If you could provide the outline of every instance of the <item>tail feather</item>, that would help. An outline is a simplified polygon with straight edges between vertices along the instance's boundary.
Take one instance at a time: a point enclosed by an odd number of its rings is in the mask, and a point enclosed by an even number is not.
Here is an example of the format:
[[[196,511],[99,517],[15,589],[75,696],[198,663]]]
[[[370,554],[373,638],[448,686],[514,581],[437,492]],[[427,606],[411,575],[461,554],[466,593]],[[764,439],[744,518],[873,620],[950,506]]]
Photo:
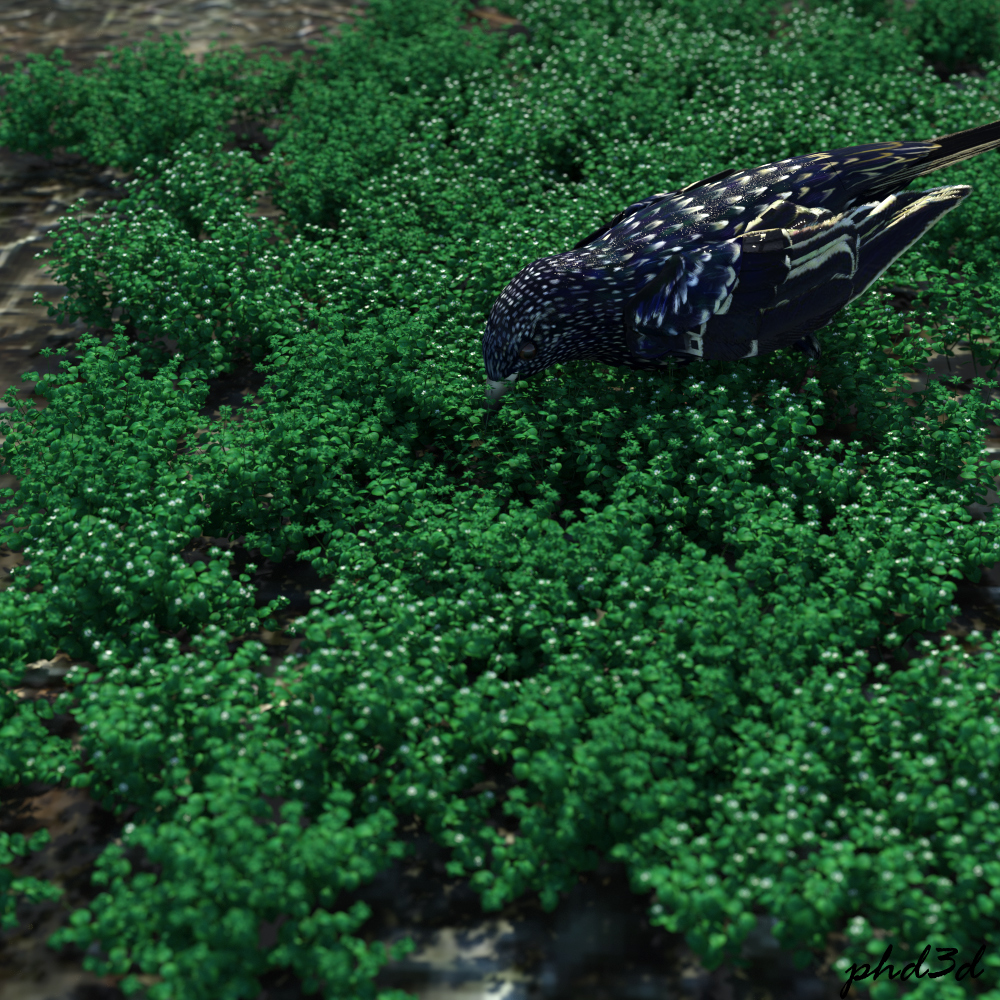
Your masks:
[[[939,147],[926,160],[923,168],[918,176],[922,176],[993,149],[1000,148],[1000,119],[986,124],[936,138],[932,141]]]
[[[926,143],[915,144],[918,148],[922,145],[931,145],[929,151],[904,163],[870,188],[871,193],[876,194],[881,189],[885,194],[890,190],[898,190],[917,178],[927,175],[983,153],[1000,147],[1000,120],[935,138]]]

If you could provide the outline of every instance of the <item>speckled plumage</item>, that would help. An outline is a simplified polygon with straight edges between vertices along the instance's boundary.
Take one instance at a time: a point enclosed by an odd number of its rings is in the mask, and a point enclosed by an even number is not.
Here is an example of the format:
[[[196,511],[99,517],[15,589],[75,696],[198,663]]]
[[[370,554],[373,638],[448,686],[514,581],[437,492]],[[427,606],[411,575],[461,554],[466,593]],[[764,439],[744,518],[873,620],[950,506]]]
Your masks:
[[[677,191],[655,194],[631,205],[565,253],[539,259],[522,270],[501,293],[490,313],[483,341],[484,361],[493,399],[507,390],[500,380],[536,373],[558,362],[584,358],[630,368],[653,369],[697,359],[736,360],[794,346],[815,357],[820,353],[815,331],[826,325],[837,311],[868,288],[889,265],[971,192],[967,185],[899,193],[914,178],[1000,146],[1000,121],[924,142],[883,142],[800,156],[748,170],[730,169]]]

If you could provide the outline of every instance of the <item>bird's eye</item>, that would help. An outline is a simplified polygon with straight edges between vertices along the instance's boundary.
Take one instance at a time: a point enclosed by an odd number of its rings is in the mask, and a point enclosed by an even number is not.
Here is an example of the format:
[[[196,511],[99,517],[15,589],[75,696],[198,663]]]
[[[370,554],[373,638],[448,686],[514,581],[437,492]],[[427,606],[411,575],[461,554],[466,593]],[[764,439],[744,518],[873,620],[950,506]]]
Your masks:
[[[531,341],[526,341],[521,344],[519,351],[519,357],[525,360],[531,360],[537,353],[537,346]]]

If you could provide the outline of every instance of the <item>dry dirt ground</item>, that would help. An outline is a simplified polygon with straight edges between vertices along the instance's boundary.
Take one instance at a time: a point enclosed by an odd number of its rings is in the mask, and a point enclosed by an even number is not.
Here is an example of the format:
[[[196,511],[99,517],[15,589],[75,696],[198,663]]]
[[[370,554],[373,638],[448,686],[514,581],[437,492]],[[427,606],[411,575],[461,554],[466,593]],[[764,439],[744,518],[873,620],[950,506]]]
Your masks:
[[[381,876],[362,893],[375,912],[367,933],[387,941],[410,933],[419,950],[382,973],[380,986],[404,988],[426,1000],[517,1000],[534,997],[550,1000],[646,1000],[687,997],[699,1000],[831,1000],[840,984],[834,976],[797,972],[774,940],[764,919],[748,946],[749,969],[739,972],[723,967],[710,975],[675,936],[649,930],[644,917],[646,902],[630,892],[621,868],[612,866],[587,876],[553,914],[546,914],[530,899],[485,920],[472,891],[445,878],[440,852],[414,831],[414,856]],[[265,0],[154,0],[146,3],[101,3],[88,0],[0,0],[0,70],[8,70],[28,52],[49,53],[58,47],[79,70],[107,56],[110,46],[137,43],[147,32],[180,33],[197,59],[214,43],[253,49],[267,45],[288,56],[322,33],[364,15],[364,0],[356,6],[319,0],[300,4]],[[53,880],[66,890],[63,903],[20,907],[21,926],[0,936],[0,1000],[119,1000],[118,979],[83,972],[81,955],[52,953],[44,942],[72,911],[96,895],[89,878],[93,861],[128,820],[105,812],[82,790],[36,785],[0,789],[0,830],[28,833],[46,826],[52,836],[48,847],[17,867],[19,873]],[[0,149],[0,395],[27,371],[55,370],[55,360],[38,357],[39,349],[74,342],[85,326],[59,327],[33,299],[37,291],[49,303],[66,292],[41,270],[34,254],[50,245],[49,233],[69,206],[83,196],[91,213],[113,194],[112,181],[125,176],[67,156],[50,160]],[[320,582],[291,561],[277,566],[264,561],[255,579],[264,601],[281,592],[292,598],[291,614],[307,607],[306,592]],[[955,631],[1000,624],[996,609],[1000,588],[967,588]],[[38,665],[19,692],[24,697],[55,697],[67,664],[57,660]],[[236,373],[212,388],[212,409],[254,392],[259,382],[251,371]],[[303,995],[295,976],[278,972],[269,977],[258,1000],[295,1000]],[[520,31],[524,28],[488,6],[472,15],[492,30]],[[273,664],[295,647],[274,632],[260,634],[273,653]],[[18,558],[0,549],[0,589]],[[934,359],[940,373],[965,360]],[[268,947],[274,928],[261,927],[261,947]],[[23,400],[31,396],[29,384],[18,392]],[[17,485],[7,476],[0,488]]]

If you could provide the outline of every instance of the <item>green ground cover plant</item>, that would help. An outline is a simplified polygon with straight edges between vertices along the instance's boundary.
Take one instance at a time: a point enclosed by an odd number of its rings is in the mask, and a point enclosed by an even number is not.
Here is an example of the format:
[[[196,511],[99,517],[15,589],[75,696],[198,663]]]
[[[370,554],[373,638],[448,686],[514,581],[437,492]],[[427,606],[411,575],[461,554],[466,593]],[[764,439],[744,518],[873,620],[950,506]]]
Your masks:
[[[938,135],[1000,117],[1000,74],[988,61],[981,75],[940,79],[914,33],[885,13],[832,4],[776,14],[768,4],[510,2],[531,36],[465,31],[462,5],[451,0],[373,0],[368,18],[293,62],[213,53],[197,68],[174,40],[152,42],[76,76],[59,57],[33,58],[1,80],[0,142],[42,153],[63,147],[134,172],[121,198],[92,217],[66,216],[45,263],[70,290],[53,312],[112,332],[83,337],[55,374],[31,377],[44,410],[8,394],[2,471],[17,475],[2,541],[25,557],[0,599],[0,783],[65,782],[131,818],[95,865],[96,896],[50,942],[88,950],[86,965],[155,1000],[253,998],[268,969],[291,968],[324,997],[400,996],[373,985],[389,951],[364,936],[368,907],[342,900],[407,850],[401,827],[414,819],[450,851],[449,876],[468,879],[489,911],[531,892],[551,909],[582,872],[609,858],[624,864],[654,923],[683,934],[707,966],[735,960],[759,913],[776,916],[775,935],[805,963],[822,958],[832,931],[849,936],[838,970],[893,945],[914,958],[926,940],[986,955],[978,993],[998,997],[1000,650],[984,637],[934,639],[954,616],[957,583],[1000,561],[996,520],[969,516],[999,471],[982,450],[982,431],[995,421],[1000,159],[991,154],[947,170],[934,183],[972,183],[974,195],[824,332],[820,363],[787,354],[650,375],[572,363],[518,384],[497,413],[483,409],[482,324],[497,293],[527,261],[568,247],[631,200],[723,169],[856,142]],[[282,622],[303,644],[273,672],[258,629],[277,626],[284,600],[262,603],[230,550],[198,542],[235,538],[258,559],[306,561],[324,578],[307,614]],[[13,876],[9,864],[45,839],[0,841],[0,898],[7,927],[21,898],[51,898],[59,887]],[[15,695],[26,664],[62,650],[77,661],[57,699]],[[250,360],[265,378],[254,399],[209,415],[212,382]],[[932,352],[971,355],[977,377],[906,390]],[[233,149],[225,128],[272,118],[268,150]],[[914,993],[963,996],[968,984],[922,980]],[[252,214],[265,192],[283,213],[276,222]],[[274,947],[258,947],[260,926],[283,918]],[[78,742],[54,731],[55,713],[78,724]],[[900,287],[917,293],[907,312],[889,304]],[[898,991],[884,979],[870,989],[878,1000]]]

